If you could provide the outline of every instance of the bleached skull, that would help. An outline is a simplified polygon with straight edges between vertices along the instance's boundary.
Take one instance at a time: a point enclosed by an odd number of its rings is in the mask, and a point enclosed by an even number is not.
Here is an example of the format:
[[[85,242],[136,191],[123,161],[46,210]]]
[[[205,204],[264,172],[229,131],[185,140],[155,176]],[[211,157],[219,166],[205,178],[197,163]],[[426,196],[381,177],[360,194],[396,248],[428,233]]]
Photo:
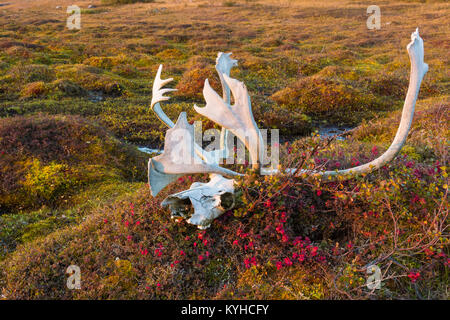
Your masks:
[[[181,192],[170,195],[160,204],[164,207],[169,206],[172,218],[186,218],[188,223],[198,226],[199,229],[205,229],[209,227],[212,221],[220,216],[226,211],[234,208],[234,180],[225,178],[217,174],[211,174],[209,183],[194,182],[189,189]]]

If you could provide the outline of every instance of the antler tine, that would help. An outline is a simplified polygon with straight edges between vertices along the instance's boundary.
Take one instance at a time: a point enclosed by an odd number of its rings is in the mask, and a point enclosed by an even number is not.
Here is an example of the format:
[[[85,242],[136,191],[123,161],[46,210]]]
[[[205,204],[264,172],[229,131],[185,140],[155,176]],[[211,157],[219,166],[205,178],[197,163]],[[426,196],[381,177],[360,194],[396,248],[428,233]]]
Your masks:
[[[230,93],[230,89],[228,85],[224,79],[224,74],[230,76],[231,69],[239,64],[236,59],[231,59],[231,52],[227,53],[219,52],[216,61],[216,65],[215,67],[218,74],[222,86],[223,94],[223,100],[228,104],[230,104],[231,98]],[[220,153],[222,158],[226,158],[229,156],[228,145],[228,139],[229,133],[227,128],[222,127],[220,138]]]
[[[232,68],[237,66],[237,60],[233,59],[230,57],[232,53],[231,52],[227,53],[219,52],[216,61],[216,65],[215,67],[218,74],[222,86],[223,92],[223,98],[226,103],[230,103],[230,89],[224,79],[223,74],[230,76],[230,73]]]
[[[151,109],[154,111],[158,118],[170,128],[174,127],[174,124],[168,116],[164,112],[161,107],[159,102],[166,101],[171,98],[163,95],[168,92],[177,91],[177,89],[165,88],[163,89],[162,87],[173,80],[173,78],[170,78],[162,80],[161,77],[162,67],[162,63],[158,69],[153,85],[152,94]]]
[[[163,65],[161,63],[160,65],[157,72],[156,77],[157,78],[160,85],[160,87],[161,87],[170,82],[173,81],[173,78],[170,78],[162,80],[161,77],[162,69]],[[155,89],[155,82],[153,86]],[[175,90],[177,89],[172,89]]]

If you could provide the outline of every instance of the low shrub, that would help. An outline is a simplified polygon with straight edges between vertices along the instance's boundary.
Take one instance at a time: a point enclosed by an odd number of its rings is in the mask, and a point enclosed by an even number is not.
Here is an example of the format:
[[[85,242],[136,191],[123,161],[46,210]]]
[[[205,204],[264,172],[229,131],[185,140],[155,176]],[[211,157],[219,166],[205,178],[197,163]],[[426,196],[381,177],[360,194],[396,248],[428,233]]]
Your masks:
[[[176,87],[179,90],[175,93],[181,96],[190,98],[195,99],[203,99],[203,90],[205,79],[209,79],[208,80],[210,84],[216,91],[219,95],[223,95],[220,88],[220,83],[216,74],[213,68],[194,68],[185,72]]]
[[[37,97],[45,95],[48,91],[48,87],[46,86],[44,82],[40,81],[36,82],[33,82],[28,84],[22,89],[21,93],[22,97],[27,98]]]
[[[324,68],[332,64],[333,64],[333,60],[328,56],[324,54],[317,54],[315,55],[310,55],[300,60],[299,71],[302,75],[306,76],[310,76],[315,74],[322,70]]]
[[[44,82],[49,82],[55,79],[55,73],[50,67],[46,65],[32,64],[19,64],[10,69],[9,73],[15,81],[21,84],[35,82],[43,81]]]
[[[78,187],[78,184],[82,182],[72,178],[76,175],[78,175],[75,169],[70,168],[67,164],[60,164],[52,162],[47,165],[42,165],[39,160],[33,159],[24,165],[26,174],[21,183],[23,187],[23,192],[26,193],[30,201],[41,203],[51,203],[53,199],[59,199],[62,195],[70,193],[72,188]]]
[[[311,118],[307,116],[298,110],[290,110],[274,105],[269,105],[256,108],[253,110],[256,119],[259,119],[259,127],[262,128],[279,129],[280,136],[302,136],[310,134],[313,128]]]
[[[125,87],[121,82],[127,82],[121,80],[120,82],[114,77],[104,73],[103,69],[96,67],[79,64],[68,67],[63,66],[56,69],[56,74],[59,79],[69,80],[81,87],[87,90],[100,92],[106,95],[115,96],[119,96],[124,93]]]
[[[159,207],[160,200],[168,194],[189,186],[194,177],[183,177],[163,191],[157,198],[149,198],[146,186],[128,198],[98,209],[79,225],[54,232],[46,237],[21,246],[2,263],[4,288],[2,293],[9,299],[41,298],[52,299],[200,299],[206,298],[263,299],[408,298],[420,296],[445,299],[447,294],[445,286],[448,269],[448,233],[445,229],[447,214],[447,167],[439,162],[428,165],[413,163],[403,155],[379,171],[355,178],[327,181],[303,174],[296,177],[291,175],[257,176],[251,169],[238,181],[236,207],[216,220],[208,230],[200,231],[182,221],[175,223],[167,212]],[[317,136],[282,146],[282,166],[298,166],[305,169],[342,168],[375,159],[383,150],[354,142],[327,147]],[[65,270],[72,263],[81,267],[83,280],[81,290],[67,290]],[[367,267],[374,263],[384,271],[381,290],[366,289]]]
[[[305,114],[318,119],[326,119],[330,122],[338,123],[355,124],[361,121],[361,114],[368,116],[367,112],[376,110],[380,111],[389,107],[382,102],[373,94],[363,89],[353,87],[348,83],[334,79],[313,76],[302,78],[293,85],[274,93],[271,98],[279,104],[297,108]]]
[[[382,73],[378,75],[370,78],[370,89],[374,94],[391,97],[395,99],[403,99],[406,95],[407,90],[408,86],[408,79],[406,74],[392,73]]]

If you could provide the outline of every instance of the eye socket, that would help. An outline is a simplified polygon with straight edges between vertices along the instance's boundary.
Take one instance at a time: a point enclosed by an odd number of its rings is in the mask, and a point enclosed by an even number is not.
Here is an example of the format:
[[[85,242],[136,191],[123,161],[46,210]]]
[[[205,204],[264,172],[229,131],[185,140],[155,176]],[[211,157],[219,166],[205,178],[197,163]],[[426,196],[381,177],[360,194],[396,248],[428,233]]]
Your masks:
[[[173,218],[182,218],[187,219],[191,217],[194,211],[193,206],[189,198],[185,198],[187,199],[179,199],[176,201],[172,202],[169,206],[172,213],[171,216]]]
[[[230,210],[235,206],[235,197],[233,193],[227,192],[220,196],[221,200],[221,205],[222,207],[225,211]]]

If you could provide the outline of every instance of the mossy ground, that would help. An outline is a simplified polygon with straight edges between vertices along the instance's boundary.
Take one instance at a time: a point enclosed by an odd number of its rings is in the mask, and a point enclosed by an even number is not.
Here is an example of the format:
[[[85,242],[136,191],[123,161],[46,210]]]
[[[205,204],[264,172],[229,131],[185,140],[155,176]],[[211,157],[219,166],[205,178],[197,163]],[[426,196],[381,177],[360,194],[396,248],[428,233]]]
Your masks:
[[[448,299],[448,110],[449,102],[447,2],[441,1],[381,1],[382,30],[367,30],[366,3],[349,1],[248,1],[218,2],[198,1],[173,3],[142,1],[125,5],[110,5],[94,0],[96,8],[86,9],[92,1],[82,1],[82,30],[67,30],[65,8],[73,2],[62,1],[58,10],[52,1],[17,1],[0,8],[0,215],[0,293],[7,298],[242,298],[259,299],[437,298]],[[405,147],[394,162],[378,172],[347,181],[327,182],[304,178],[294,181],[285,176],[257,177],[247,168],[237,168],[249,174],[241,183],[236,208],[220,218],[204,233],[183,222],[175,223],[159,205],[164,196],[205,177],[185,177],[152,199],[145,183],[147,157],[129,143],[161,147],[166,128],[149,109],[152,82],[159,64],[164,64],[163,78],[174,77],[172,87],[180,89],[163,108],[172,120],[182,111],[187,111],[190,120],[203,120],[191,106],[205,104],[200,93],[205,77],[220,94],[220,87],[213,65],[218,51],[231,52],[240,65],[231,72],[249,88],[256,120],[261,128],[279,128],[282,137],[292,142],[282,146],[282,164],[287,166],[302,160],[304,167],[345,168],[370,161],[388,147],[398,126],[402,103],[408,84],[409,62],[405,47],[417,25],[425,42],[425,60],[431,67],[422,84],[413,125]],[[313,150],[324,142],[308,135],[320,125],[358,126],[347,138]],[[365,286],[366,264],[377,263],[384,273],[384,288],[370,292]],[[72,292],[65,287],[65,270],[70,263],[81,266],[84,289]]]

